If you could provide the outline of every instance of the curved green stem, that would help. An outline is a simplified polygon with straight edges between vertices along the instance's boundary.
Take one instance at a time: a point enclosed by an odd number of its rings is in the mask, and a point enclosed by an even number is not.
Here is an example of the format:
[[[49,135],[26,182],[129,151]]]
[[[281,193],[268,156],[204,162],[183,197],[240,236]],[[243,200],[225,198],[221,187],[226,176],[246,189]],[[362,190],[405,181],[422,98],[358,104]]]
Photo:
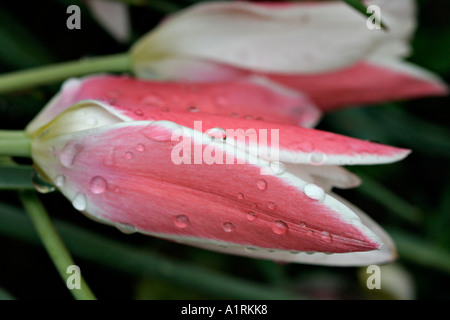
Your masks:
[[[25,70],[17,71],[0,75],[0,94],[8,92],[27,88],[38,85],[43,85],[64,80],[71,77],[81,76],[92,73],[105,72],[124,72],[130,70],[130,57],[128,53],[117,54],[91,58],[82,59],[75,61],[66,62]]]
[[[35,192],[20,192],[20,198],[24,207],[33,223],[38,234],[52,260],[60,275],[66,283],[71,275],[68,271],[68,267],[75,265],[75,264],[69,252],[62,241],[50,218]],[[85,280],[80,276],[80,285],[79,289],[76,288],[69,290],[75,298],[79,300],[97,300]]]

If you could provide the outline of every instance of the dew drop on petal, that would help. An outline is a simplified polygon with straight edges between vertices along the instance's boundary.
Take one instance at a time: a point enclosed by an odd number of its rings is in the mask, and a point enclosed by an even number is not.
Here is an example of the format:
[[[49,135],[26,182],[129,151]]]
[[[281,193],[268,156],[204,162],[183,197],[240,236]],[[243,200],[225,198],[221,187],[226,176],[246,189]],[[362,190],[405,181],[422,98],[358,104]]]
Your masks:
[[[307,236],[312,237],[314,236],[314,231],[310,229],[306,232],[306,234]]]
[[[276,161],[274,161],[270,163],[270,168],[275,175],[279,175],[283,174],[286,170],[286,169],[283,163]]]
[[[55,179],[55,183],[57,187],[63,187],[65,183],[65,176],[63,175],[57,175]]]
[[[227,138],[227,134],[225,130],[221,128],[210,128],[212,129],[208,129],[205,133],[209,136],[210,136],[213,141],[217,140],[218,141],[224,140]]]
[[[259,190],[263,191],[267,189],[267,182],[265,180],[261,179],[260,178],[257,182],[257,186]]]
[[[100,194],[106,191],[108,185],[106,180],[103,177],[99,176],[95,176],[90,180],[89,187],[91,192],[95,194]]]
[[[237,198],[240,200],[244,199],[244,194],[242,193],[238,193]]]
[[[130,224],[115,224],[115,227],[120,231],[125,234],[132,234],[137,232],[137,231],[136,227]]]
[[[323,231],[321,235],[321,239],[325,241],[326,242],[330,242],[332,241],[332,237],[331,234],[326,231]]]
[[[141,117],[142,115],[143,117],[143,111],[140,109],[136,109],[134,112],[136,115]]]
[[[325,193],[322,187],[319,186],[313,183],[309,183],[304,186],[304,192],[306,196],[312,199],[319,201],[323,201],[325,197]]]
[[[248,212],[246,218],[247,216],[247,220],[250,221],[255,221],[257,217],[255,213],[253,212]]]
[[[144,152],[145,150],[145,145],[143,144],[137,144],[136,149],[138,152]]]
[[[318,152],[313,152],[315,153],[311,153],[309,157],[309,162],[313,165],[321,165],[325,163],[327,159],[327,157],[325,154]]]
[[[280,220],[276,220],[273,225],[272,227],[272,231],[276,234],[282,235],[283,234],[287,233],[288,229],[288,226],[284,221]]]
[[[187,109],[188,112],[192,112],[196,113],[194,112],[199,112],[198,108],[195,106],[189,106]]]
[[[272,202],[269,202],[268,204],[268,208],[271,210],[275,210],[277,206],[276,203]]]
[[[230,233],[228,232],[233,232],[235,230],[235,226],[230,222],[223,223],[223,229],[224,231]]]
[[[130,160],[133,158],[133,153],[129,151],[125,153],[125,159]]]
[[[86,209],[87,207],[87,201],[85,195],[82,193],[77,193],[73,199],[72,200],[72,204],[74,208],[80,211],[82,211]]]
[[[152,123],[147,126],[142,130],[142,134],[148,138],[154,141],[161,142],[167,142],[172,140],[172,136],[175,135],[180,136],[182,133],[182,127],[175,123],[170,121],[160,120],[162,121],[157,121]]]
[[[74,142],[68,142],[64,147],[60,154],[59,158],[61,163],[64,167],[71,167],[74,163],[77,156],[82,150],[83,148],[81,144]]]
[[[51,183],[47,181],[42,178],[38,171],[34,170],[33,171],[32,178],[32,182],[36,191],[43,194],[52,192],[56,190],[55,186]]]
[[[188,227],[188,226],[190,222],[189,218],[185,215],[178,215],[173,218],[173,221],[176,227],[180,228],[184,228]]]

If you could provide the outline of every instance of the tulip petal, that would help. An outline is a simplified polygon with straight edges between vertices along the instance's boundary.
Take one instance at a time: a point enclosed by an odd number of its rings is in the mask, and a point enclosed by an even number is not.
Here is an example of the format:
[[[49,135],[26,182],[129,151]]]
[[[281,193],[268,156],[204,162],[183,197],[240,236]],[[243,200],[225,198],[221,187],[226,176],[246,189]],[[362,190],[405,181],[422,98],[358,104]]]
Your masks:
[[[85,2],[89,8],[92,14],[103,27],[118,41],[122,43],[126,42],[130,39],[131,33],[131,27],[129,15],[127,5],[123,3],[101,0],[89,0]]]
[[[364,61],[348,68],[328,73],[312,75],[293,75],[275,74],[265,75],[270,79],[287,87],[300,90],[309,96],[323,111],[328,112],[344,107],[366,104],[372,104],[391,101],[416,98],[426,96],[439,96],[448,94],[448,88],[437,76],[425,70],[406,62],[391,60],[372,59],[368,61]]]
[[[311,184],[287,172],[277,175],[261,174],[269,164],[264,161],[224,143],[213,142],[209,136],[168,121],[157,121],[121,122],[63,135],[52,135],[53,125],[57,126],[58,116],[33,142],[33,159],[48,178],[52,179],[66,197],[72,200],[74,207],[100,221],[163,238],[192,241],[229,246],[246,247],[285,251],[332,252],[337,253],[378,250],[382,244],[376,235],[365,226],[354,212],[316,185]],[[191,152],[183,153],[183,159],[192,163],[176,163],[175,155],[179,155],[180,142],[183,147],[191,146]],[[203,162],[196,164],[197,154],[200,150],[203,156]],[[228,162],[221,164],[217,161],[222,157]],[[172,141],[176,132],[180,140]],[[208,163],[208,155],[216,162]]]
[[[189,112],[164,112],[152,109],[146,111],[146,116],[154,120],[168,120],[201,132],[208,132],[213,129],[220,130],[226,136],[227,142],[269,161],[314,165],[346,165],[390,163],[401,160],[409,154],[410,150],[388,146],[315,129],[251,119],[227,117],[208,114],[200,114]],[[105,107],[115,109],[116,114],[122,110],[121,106],[111,105]]]
[[[269,6],[256,3],[235,1],[204,3],[192,6],[170,17],[136,44],[131,50],[135,61],[134,70],[138,75],[144,68],[152,72],[155,64],[175,56],[207,60],[261,72],[306,73],[322,72],[347,67],[368,56],[385,42],[391,42],[392,37],[397,38],[397,31],[394,35],[383,32],[374,32],[367,27],[366,18],[346,4],[338,1],[323,3],[296,3],[280,6]],[[390,7],[386,1],[374,1],[383,5],[383,12],[388,16]],[[404,26],[408,31],[399,33],[409,33],[411,23],[396,23],[397,28]],[[409,0],[399,0],[407,10],[413,2]],[[400,15],[401,22],[412,20],[410,15]],[[407,46],[405,39],[396,39],[402,48]],[[402,52],[408,49],[395,49]]]
[[[189,84],[185,83],[137,80],[129,77],[111,76],[90,76],[83,79],[71,79],[65,82],[60,92],[27,127],[27,132],[31,133],[48,122],[59,113],[79,101],[84,100],[98,100],[116,106],[121,109],[124,116],[130,120],[148,120],[147,111],[160,110],[164,112],[171,111],[186,111],[204,114],[214,114],[238,117],[249,117],[297,125],[313,125],[317,122],[321,115],[320,111],[304,96],[298,92],[283,87],[266,79],[251,77],[230,82]]]

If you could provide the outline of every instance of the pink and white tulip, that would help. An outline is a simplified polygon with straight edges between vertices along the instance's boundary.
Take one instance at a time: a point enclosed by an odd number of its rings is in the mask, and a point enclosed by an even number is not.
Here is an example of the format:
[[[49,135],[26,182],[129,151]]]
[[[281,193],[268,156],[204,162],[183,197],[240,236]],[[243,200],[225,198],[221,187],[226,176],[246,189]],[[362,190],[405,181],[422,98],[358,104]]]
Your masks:
[[[183,84],[147,81],[115,76],[98,76],[69,81],[57,96],[27,128],[28,134],[33,137],[32,156],[36,165],[79,210],[96,220],[132,232],[138,232],[203,248],[227,253],[280,261],[333,265],[363,265],[390,262],[396,257],[395,247],[388,235],[362,211],[332,193],[332,187],[350,188],[359,185],[359,179],[339,165],[389,163],[403,159],[410,151],[294,125],[284,115],[304,106],[305,100],[300,96],[284,96],[285,92],[273,92],[266,87],[248,82],[229,84],[215,84],[199,83],[189,89]],[[263,129],[279,131],[279,162],[259,153],[263,143],[260,139]],[[254,128],[258,139],[241,142],[237,137],[211,135],[211,131]],[[247,111],[257,112],[253,104],[258,103],[263,119],[229,116],[235,106],[248,106]],[[176,164],[172,159],[181,143],[194,151],[182,155],[184,162]],[[204,161],[197,163],[195,157],[198,151],[203,155],[230,160],[225,163]],[[280,103],[279,114],[266,107],[261,95]],[[220,108],[209,99],[217,94],[224,98]],[[161,108],[161,100],[174,99]],[[194,121],[202,121],[202,130],[198,129]],[[158,92],[160,100],[151,92]]]
[[[411,52],[410,41],[416,26],[414,0],[373,0],[366,3],[380,6],[383,22],[388,26],[388,30],[369,30],[365,17],[342,1],[273,3],[269,2],[259,3],[238,1],[201,3],[188,8],[166,19],[154,30],[137,42],[131,51],[134,63],[133,69],[136,75],[146,78],[179,79],[193,81],[216,81],[233,80],[253,74],[257,74],[304,93],[322,109],[327,111],[346,106],[378,103],[387,101],[446,94],[447,88],[436,75],[403,60]]]

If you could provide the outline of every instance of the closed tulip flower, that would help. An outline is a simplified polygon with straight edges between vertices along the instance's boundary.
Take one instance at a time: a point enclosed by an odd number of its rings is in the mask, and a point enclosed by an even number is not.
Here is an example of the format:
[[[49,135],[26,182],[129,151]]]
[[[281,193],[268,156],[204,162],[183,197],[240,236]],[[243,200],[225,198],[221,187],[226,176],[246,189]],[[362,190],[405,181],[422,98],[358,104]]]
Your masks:
[[[446,94],[447,89],[437,76],[404,60],[411,52],[410,43],[416,25],[414,0],[373,0],[366,3],[378,6],[387,30],[368,27],[368,19],[342,1],[310,2],[266,2],[262,3],[238,1],[201,3],[190,7],[167,18],[156,28],[137,42],[131,49],[132,67],[137,76],[147,78],[178,79],[194,81],[219,81],[237,79],[253,74],[257,74],[304,93],[322,109],[328,111],[347,106]]]
[[[301,95],[251,81],[218,83],[179,84],[138,80],[126,77],[102,75],[68,81],[60,92],[26,129],[32,139],[32,157],[42,176],[52,181],[77,209],[97,221],[115,226],[127,232],[137,232],[210,250],[270,260],[330,265],[365,265],[392,261],[396,256],[395,247],[388,235],[371,219],[360,210],[331,192],[333,187],[347,188],[358,186],[360,179],[340,166],[346,165],[390,163],[404,158],[410,151],[304,127],[298,125],[312,109]],[[234,113],[247,116],[234,117]]]

